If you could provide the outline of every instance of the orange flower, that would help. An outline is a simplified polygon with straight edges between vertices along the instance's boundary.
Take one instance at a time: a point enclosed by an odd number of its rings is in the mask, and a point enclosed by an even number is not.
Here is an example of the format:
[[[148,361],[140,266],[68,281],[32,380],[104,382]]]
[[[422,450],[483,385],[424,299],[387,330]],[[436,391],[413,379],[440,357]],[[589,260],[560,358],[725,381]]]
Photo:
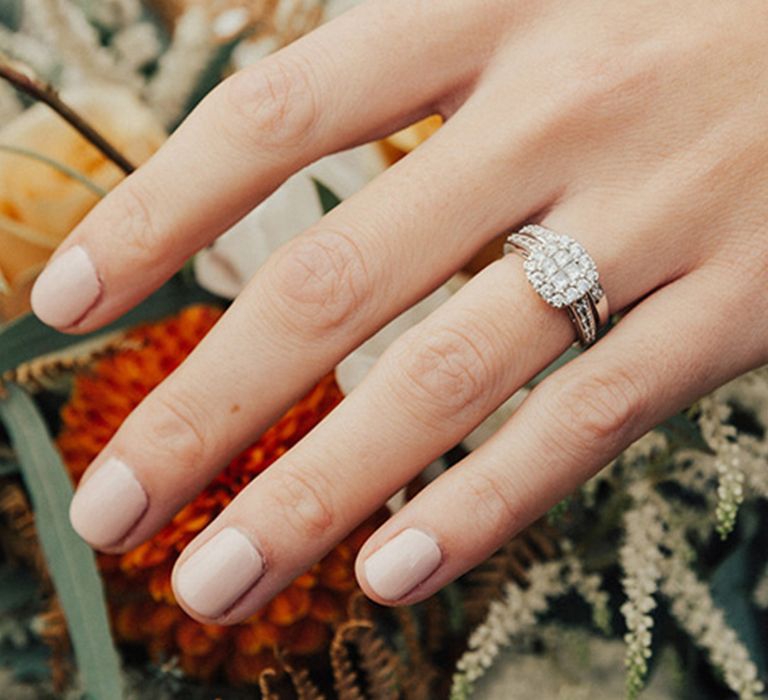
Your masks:
[[[106,584],[117,639],[144,645],[155,661],[178,654],[181,666],[190,675],[208,679],[224,670],[232,682],[255,682],[262,670],[273,662],[272,649],[276,645],[290,653],[310,655],[321,650],[329,640],[331,630],[344,616],[348,597],[356,588],[353,569],[356,553],[381,520],[381,513],[364,524],[306,573],[295,580],[266,607],[241,624],[229,627],[201,624],[187,617],[175,602],[170,583],[170,572],[181,550],[232,501],[236,494],[315,426],[343,397],[333,377],[328,375],[255,443],[235,458],[205,490],[149,541],[122,555],[99,555],[99,562]],[[128,336],[137,348],[123,350],[96,362],[88,372],[77,375],[71,397],[61,412],[63,425],[57,441],[66,463],[76,481],[134,407],[182,361],[222,314],[217,308],[196,305],[170,319],[134,329]]]

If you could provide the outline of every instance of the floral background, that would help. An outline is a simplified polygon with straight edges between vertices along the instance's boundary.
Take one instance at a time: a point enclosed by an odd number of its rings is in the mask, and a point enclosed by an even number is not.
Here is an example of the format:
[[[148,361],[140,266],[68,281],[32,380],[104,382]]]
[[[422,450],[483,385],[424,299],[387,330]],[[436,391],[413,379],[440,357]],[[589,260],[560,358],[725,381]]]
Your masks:
[[[121,556],[95,555],[73,534],[66,515],[74,483],[134,406],[186,357],[271,252],[441,128],[434,117],[381,141],[324,159],[294,176],[144,303],[102,332],[72,339],[45,328],[28,314],[30,286],[57,245],[98,200],[124,177],[127,166],[148,159],[207,91],[226,76],[277,49],[353,4],[337,0],[0,0],[0,569],[0,698],[19,698],[376,698],[461,698],[569,700],[762,697],[768,669],[766,626],[768,619],[768,367],[738,379],[650,432],[578,491],[473,571],[420,605],[389,610],[365,601],[354,580],[353,561],[362,542],[387,515],[488,437],[519,406],[541,375],[250,619],[231,627],[197,624],[174,601],[168,575],[179,552],[253,478],[311,430],[363,377],[392,339],[446,300],[477,269],[500,252],[494,245],[442,288],[394,321],[339,364],[149,541]],[[74,128],[86,121],[108,144],[106,149]],[[545,374],[575,355],[570,349]]]

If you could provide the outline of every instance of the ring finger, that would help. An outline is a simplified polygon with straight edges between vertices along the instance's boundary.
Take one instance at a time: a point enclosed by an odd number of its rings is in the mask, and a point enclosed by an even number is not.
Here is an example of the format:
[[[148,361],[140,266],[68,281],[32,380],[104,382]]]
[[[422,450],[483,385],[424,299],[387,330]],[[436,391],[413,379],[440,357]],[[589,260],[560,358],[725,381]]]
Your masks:
[[[249,486],[211,526],[186,549],[176,568],[174,579],[177,597],[190,613],[201,619],[235,623],[260,607],[341,538],[421,468],[458,441],[515,390],[562,352],[574,336],[566,313],[552,309],[532,293],[518,260],[509,256],[492,264],[425,322],[408,332],[387,352],[364,382],[313,432]],[[623,306],[666,281],[668,272],[657,266],[652,273],[621,280],[606,278],[607,290]],[[578,236],[587,248],[600,249],[597,238]],[[216,570],[236,571],[224,587]],[[281,522],[281,528],[268,528],[270,522]],[[606,269],[615,269],[607,260]]]
[[[644,432],[708,391],[761,362],[755,348],[745,344],[739,332],[745,319],[729,311],[718,276],[699,270],[659,291],[636,307],[597,345],[545,379],[499,432],[472,454],[427,487],[375,533],[358,553],[357,574],[367,594],[382,603],[411,604],[420,601],[483,560],[513,535],[575,489]]]
[[[481,157],[489,145],[472,141],[459,113],[431,140],[328,215],[323,221],[276,253],[259,272],[213,330],[182,365],[133,412],[86,473],[72,504],[72,521],[79,533],[95,547],[128,549],[148,537],[211,480],[217,471],[353,348],[398,313],[437,286],[510,219],[519,220],[547,202],[559,185],[521,176],[512,184],[517,198],[503,212],[491,206],[498,193],[478,186],[487,179],[490,159]],[[461,170],[450,165],[464,146],[481,156]],[[483,215],[469,219],[471,208],[476,205]],[[517,153],[521,164],[530,161],[530,153]],[[440,232],[440,246],[435,246],[435,230]]]

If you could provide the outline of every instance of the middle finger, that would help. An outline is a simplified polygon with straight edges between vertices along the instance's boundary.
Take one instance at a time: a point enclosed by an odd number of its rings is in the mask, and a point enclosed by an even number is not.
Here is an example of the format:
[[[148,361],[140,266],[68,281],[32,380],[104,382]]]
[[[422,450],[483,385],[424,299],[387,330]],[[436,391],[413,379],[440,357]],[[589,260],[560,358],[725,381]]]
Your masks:
[[[324,422],[238,496],[225,512],[183,552],[173,575],[177,597],[188,612],[201,619],[232,623],[258,609],[346,534],[358,522],[417,473],[423,467],[461,439],[522,384],[557,357],[573,339],[573,329],[565,313],[549,307],[531,291],[517,258],[509,256],[489,266],[422,324],[405,334],[381,359],[369,376]],[[667,280],[670,272],[660,267],[629,278],[617,274],[615,260],[598,260],[608,293],[620,308]],[[589,250],[607,237],[577,236]],[[223,586],[216,570],[237,571]],[[267,528],[268,522],[280,522],[280,528]],[[634,245],[627,239],[625,250]]]
[[[86,474],[72,504],[72,522],[79,533],[96,548],[128,549],[152,534],[214,477],[219,469],[360,342],[455,271],[482,244],[511,221],[521,220],[548,203],[560,183],[530,176],[533,169],[524,167],[541,148],[519,148],[512,158],[521,164],[516,179],[507,172],[489,177],[489,171],[509,168],[489,151],[492,146],[464,129],[458,114],[438,134],[356,196],[331,212],[319,225],[278,251],[184,364],[159,387],[130,416]],[[490,183],[502,183],[517,195],[505,208],[493,207],[500,195]],[[478,155],[475,161],[458,166],[464,148]]]

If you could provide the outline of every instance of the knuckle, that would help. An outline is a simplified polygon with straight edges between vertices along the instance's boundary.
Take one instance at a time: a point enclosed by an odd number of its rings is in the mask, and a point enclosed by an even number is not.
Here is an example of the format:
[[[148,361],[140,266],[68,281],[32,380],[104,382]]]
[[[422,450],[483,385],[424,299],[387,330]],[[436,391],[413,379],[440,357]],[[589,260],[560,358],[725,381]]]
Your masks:
[[[570,70],[568,83],[560,98],[566,105],[559,104],[557,125],[575,123],[578,128],[590,123],[601,130],[607,121],[615,121],[616,114],[625,112],[631,105],[640,104],[662,89],[664,77],[664,56],[662,50],[644,47],[631,56],[614,52],[590,52],[580,58],[576,57]]]
[[[555,390],[554,400],[549,400],[552,423],[559,434],[569,435],[571,443],[580,454],[593,451],[596,446],[622,444],[632,432],[640,417],[644,414],[645,394],[639,382],[638,376],[625,369],[601,370],[601,374],[593,374],[571,378],[568,382]]]
[[[110,203],[112,208],[112,217],[115,223],[115,229],[120,232],[119,240],[133,249],[143,257],[154,257],[163,252],[163,240],[152,214],[153,208],[150,202],[150,198],[144,189],[129,179],[119,188],[118,193]]]
[[[237,147],[242,148],[243,142],[257,142],[259,146],[300,146],[310,139],[319,116],[317,93],[312,69],[308,61],[295,56],[290,58],[276,53],[257,64],[236,74],[228,81],[226,110],[221,121],[227,130],[233,126],[237,133],[232,134]],[[231,116],[232,109],[239,118],[233,122]]]
[[[151,409],[145,413],[145,420],[142,432],[144,441],[154,453],[168,455],[178,467],[197,467],[205,460],[207,451],[212,446],[204,428],[206,421],[198,413],[195,403],[176,393],[167,396],[162,392],[152,399]]]
[[[351,237],[339,231],[325,229],[308,233],[296,239],[277,255],[271,269],[270,282],[276,303],[281,307],[277,313],[290,327],[293,332],[314,337],[338,330],[346,329],[358,318],[371,295],[372,283],[362,252]]]
[[[503,539],[511,532],[520,529],[524,523],[524,516],[522,509],[514,498],[514,492],[507,480],[496,474],[491,474],[476,469],[468,470],[462,477],[462,490],[467,494],[478,521],[478,528],[494,539]]]
[[[468,333],[449,327],[440,327],[428,330],[414,337],[407,336],[397,342],[392,357],[399,367],[402,378],[397,384],[405,395],[405,405],[409,405],[415,397],[415,405],[420,408],[426,405],[431,415],[437,413],[441,419],[450,418],[461,420],[461,416],[473,407],[492,388],[493,374],[484,358],[492,354],[481,349],[479,335],[475,339]]]
[[[300,541],[322,539],[334,525],[335,519],[330,497],[331,491],[329,482],[317,471],[309,475],[294,467],[285,466],[280,474],[271,501],[281,512],[281,522],[287,523],[289,527],[293,528]]]

